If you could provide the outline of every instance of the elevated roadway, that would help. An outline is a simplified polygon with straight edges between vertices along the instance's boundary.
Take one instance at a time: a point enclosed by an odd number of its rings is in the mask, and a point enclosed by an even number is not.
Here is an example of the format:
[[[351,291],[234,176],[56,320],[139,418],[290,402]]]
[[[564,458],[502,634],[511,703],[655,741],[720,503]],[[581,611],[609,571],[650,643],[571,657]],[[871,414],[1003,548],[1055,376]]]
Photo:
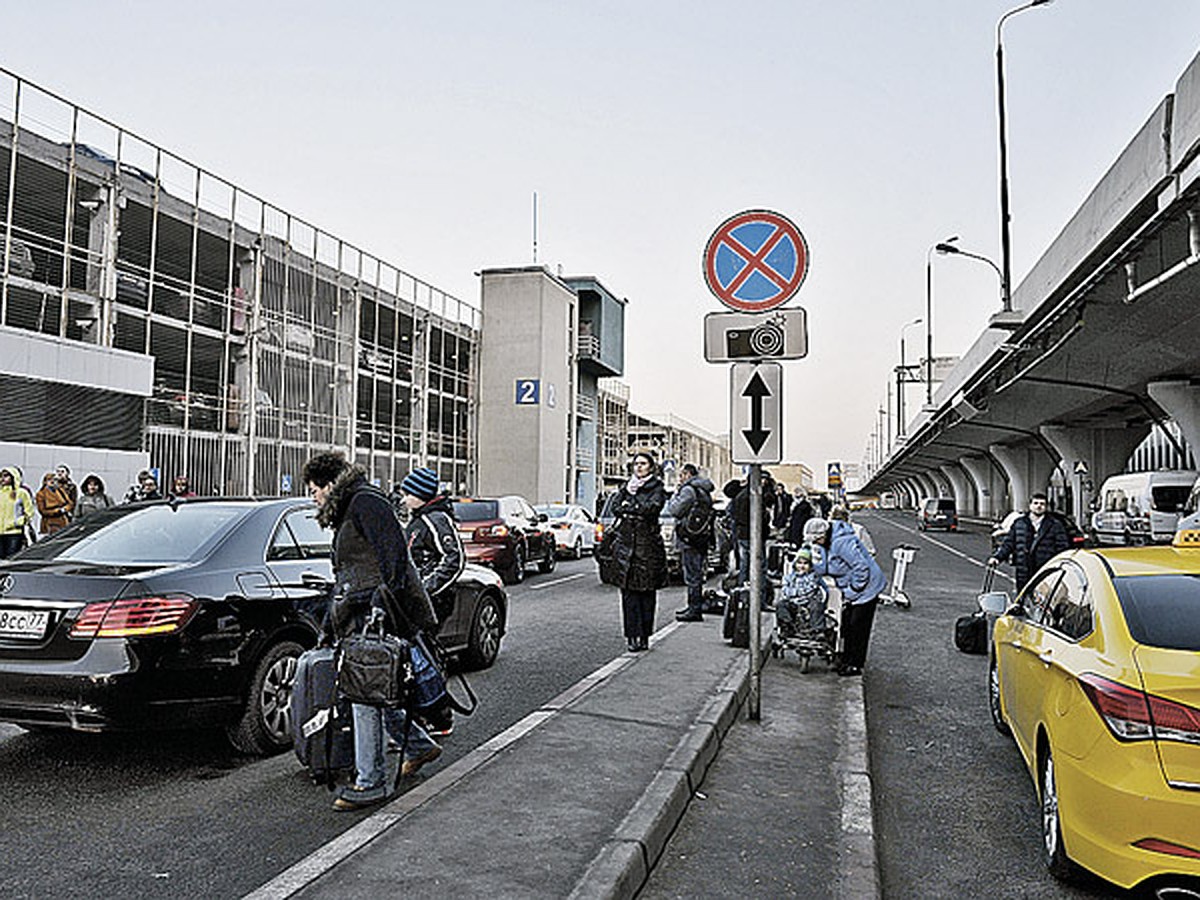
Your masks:
[[[1107,476],[1121,471],[1133,450],[1156,427],[1182,451],[1185,446],[1163,426],[1168,419],[1176,421],[1188,447],[1200,447],[1200,190],[1200,59],[1198,55],[1014,292],[1012,314],[997,314],[941,385],[933,399],[906,429],[908,435],[864,486],[864,493],[893,492],[910,505],[923,496],[954,496],[962,514],[992,517],[1025,505],[1029,494],[1046,488],[1055,474],[1070,491],[1075,518],[1081,522],[1092,495]]]

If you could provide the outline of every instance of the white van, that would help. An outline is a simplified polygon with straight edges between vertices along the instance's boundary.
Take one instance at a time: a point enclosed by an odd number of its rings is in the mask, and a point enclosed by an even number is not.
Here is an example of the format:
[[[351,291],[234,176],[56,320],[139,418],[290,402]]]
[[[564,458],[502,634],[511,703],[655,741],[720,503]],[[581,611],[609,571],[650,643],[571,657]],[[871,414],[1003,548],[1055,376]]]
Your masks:
[[[1173,539],[1180,514],[1184,510],[1197,478],[1197,472],[1190,470],[1175,470],[1124,474],[1112,476],[1105,481],[1097,498],[1098,508],[1091,520],[1099,544],[1116,545],[1142,545],[1150,543],[1168,543]]]

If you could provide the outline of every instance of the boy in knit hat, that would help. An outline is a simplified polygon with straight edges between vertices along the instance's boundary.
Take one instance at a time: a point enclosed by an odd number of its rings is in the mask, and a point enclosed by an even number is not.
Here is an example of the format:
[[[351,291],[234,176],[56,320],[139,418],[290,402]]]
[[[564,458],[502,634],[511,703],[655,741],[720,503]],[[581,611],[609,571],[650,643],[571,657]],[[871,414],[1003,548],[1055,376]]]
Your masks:
[[[811,631],[818,635],[824,633],[825,625],[826,591],[821,579],[813,573],[811,550],[802,546],[794,555],[790,569],[786,574],[782,583],[781,594],[776,603],[776,619],[780,637],[794,637],[804,631]]]
[[[406,530],[409,554],[421,577],[425,588],[441,621],[453,606],[454,586],[465,566],[466,556],[454,519],[453,507],[448,497],[440,494],[438,477],[433,469],[426,467],[413,468],[400,484],[400,494],[411,515]],[[451,711],[446,709],[426,724],[427,731],[435,737],[449,735],[453,728]]]

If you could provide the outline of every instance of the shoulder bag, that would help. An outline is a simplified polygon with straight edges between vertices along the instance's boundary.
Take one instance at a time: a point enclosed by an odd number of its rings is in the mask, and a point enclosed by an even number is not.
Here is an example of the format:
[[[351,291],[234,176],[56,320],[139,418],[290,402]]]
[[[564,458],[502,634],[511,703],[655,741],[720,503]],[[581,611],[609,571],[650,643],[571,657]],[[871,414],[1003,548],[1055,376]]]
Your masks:
[[[415,682],[409,642],[383,631],[382,611],[372,613],[360,633],[351,636],[342,641],[338,654],[338,682],[340,693],[353,703],[368,705],[395,707],[404,706]]]

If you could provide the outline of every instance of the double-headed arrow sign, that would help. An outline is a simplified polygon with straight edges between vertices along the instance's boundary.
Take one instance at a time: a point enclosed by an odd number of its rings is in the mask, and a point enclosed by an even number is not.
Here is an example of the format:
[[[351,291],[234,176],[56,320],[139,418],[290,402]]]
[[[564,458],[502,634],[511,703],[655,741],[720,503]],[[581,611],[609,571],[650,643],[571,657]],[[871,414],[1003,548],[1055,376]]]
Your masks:
[[[754,463],[780,463],[781,457],[782,366],[778,363],[768,362],[758,364],[744,363],[734,364],[731,368],[731,454],[733,462],[741,464]]]

